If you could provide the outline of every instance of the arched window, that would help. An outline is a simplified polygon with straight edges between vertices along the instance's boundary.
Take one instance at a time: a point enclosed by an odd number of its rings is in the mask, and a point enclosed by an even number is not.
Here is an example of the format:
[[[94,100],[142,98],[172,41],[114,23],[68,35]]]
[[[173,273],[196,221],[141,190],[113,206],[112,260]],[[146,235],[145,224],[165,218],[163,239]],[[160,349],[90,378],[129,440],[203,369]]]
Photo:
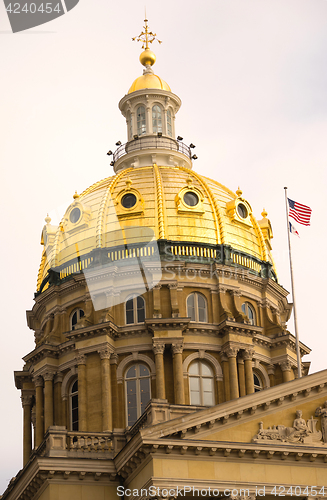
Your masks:
[[[167,135],[172,137],[172,116],[171,111],[169,108],[167,111]]]
[[[254,387],[254,391],[257,392],[261,391],[263,388],[263,384],[260,376],[255,373],[253,373]]]
[[[75,330],[75,328],[79,320],[84,316],[84,312],[81,308],[74,310],[71,316],[70,323],[71,330]]]
[[[78,380],[76,379],[72,384],[70,389],[69,396],[70,419],[70,427],[72,431],[78,431],[79,426],[78,423]]]
[[[161,109],[159,105],[154,105],[152,109],[152,125],[153,133],[155,133],[162,132],[162,114]]]
[[[146,133],[146,119],[145,110],[144,106],[139,106],[137,109],[137,133],[138,135],[142,135]]]
[[[201,293],[194,292],[188,296],[187,301],[187,316],[191,317],[191,321],[200,322],[207,322],[207,303],[205,298]]]
[[[135,296],[128,299],[125,304],[126,310],[126,324],[141,323],[145,320],[145,302],[142,296]]]
[[[254,309],[248,302],[246,302],[242,304],[242,311],[248,318],[251,325],[256,325],[256,317]]]
[[[196,360],[190,365],[189,370],[190,403],[190,404],[197,405],[212,406],[215,404],[214,389],[214,378],[212,369],[204,362],[200,360]]]
[[[128,426],[132,426],[142,414],[151,397],[150,390],[150,373],[148,368],[142,364],[135,364],[128,369],[125,376],[126,396],[127,420]]]

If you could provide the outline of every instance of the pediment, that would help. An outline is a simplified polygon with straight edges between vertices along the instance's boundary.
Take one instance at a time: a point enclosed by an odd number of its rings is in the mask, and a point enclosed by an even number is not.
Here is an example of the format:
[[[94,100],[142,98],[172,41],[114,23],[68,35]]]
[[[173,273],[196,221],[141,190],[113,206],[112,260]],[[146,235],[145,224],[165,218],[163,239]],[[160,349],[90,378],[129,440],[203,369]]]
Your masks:
[[[210,443],[251,444],[273,447],[287,446],[304,447],[318,447],[327,451],[327,436],[322,427],[327,427],[327,409],[323,406],[327,399],[327,370],[314,374],[250,395],[209,408],[192,413],[164,423],[143,428],[140,432],[143,440],[147,441],[171,439],[176,445],[178,441],[181,446],[201,442],[206,445]]]

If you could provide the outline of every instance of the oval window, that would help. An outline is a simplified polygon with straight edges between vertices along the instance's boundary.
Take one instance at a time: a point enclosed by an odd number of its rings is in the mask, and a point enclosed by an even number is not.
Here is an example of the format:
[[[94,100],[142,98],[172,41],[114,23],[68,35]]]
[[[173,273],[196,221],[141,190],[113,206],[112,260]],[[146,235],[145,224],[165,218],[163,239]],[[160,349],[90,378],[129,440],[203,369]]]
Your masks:
[[[199,201],[198,195],[196,193],[189,191],[184,194],[184,200],[185,204],[191,207],[193,207],[197,205]]]
[[[132,193],[128,193],[123,196],[121,202],[124,208],[131,208],[135,205],[137,200],[135,195]]]
[[[75,223],[80,219],[81,213],[80,209],[76,207],[77,208],[74,208],[70,214],[70,221],[73,223]]]
[[[245,219],[248,215],[248,213],[247,209],[244,204],[240,203],[239,203],[237,207],[237,210],[240,217]]]

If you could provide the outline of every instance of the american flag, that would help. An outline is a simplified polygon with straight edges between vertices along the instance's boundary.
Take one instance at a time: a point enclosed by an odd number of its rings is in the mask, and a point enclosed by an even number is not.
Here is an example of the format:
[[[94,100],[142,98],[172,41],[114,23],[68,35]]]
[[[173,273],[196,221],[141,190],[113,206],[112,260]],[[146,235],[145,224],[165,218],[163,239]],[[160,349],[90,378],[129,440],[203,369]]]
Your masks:
[[[294,201],[288,198],[289,208],[289,217],[291,217],[299,223],[308,226],[310,225],[311,212],[312,212],[311,208],[309,207]]]

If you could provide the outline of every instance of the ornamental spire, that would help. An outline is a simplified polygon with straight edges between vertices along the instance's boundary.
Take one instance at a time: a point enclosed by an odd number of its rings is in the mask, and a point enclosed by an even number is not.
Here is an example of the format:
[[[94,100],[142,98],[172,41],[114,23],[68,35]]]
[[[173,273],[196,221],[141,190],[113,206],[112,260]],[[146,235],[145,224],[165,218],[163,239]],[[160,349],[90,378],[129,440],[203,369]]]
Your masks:
[[[143,27],[144,31],[143,31],[136,37],[132,38],[133,42],[134,41],[142,42],[142,47],[144,50],[140,56],[140,61],[143,66],[151,66],[156,62],[156,57],[154,53],[150,50],[149,45],[153,43],[156,39],[160,45],[162,41],[158,39],[156,33],[149,31],[148,22],[146,15],[144,20],[145,24]]]

